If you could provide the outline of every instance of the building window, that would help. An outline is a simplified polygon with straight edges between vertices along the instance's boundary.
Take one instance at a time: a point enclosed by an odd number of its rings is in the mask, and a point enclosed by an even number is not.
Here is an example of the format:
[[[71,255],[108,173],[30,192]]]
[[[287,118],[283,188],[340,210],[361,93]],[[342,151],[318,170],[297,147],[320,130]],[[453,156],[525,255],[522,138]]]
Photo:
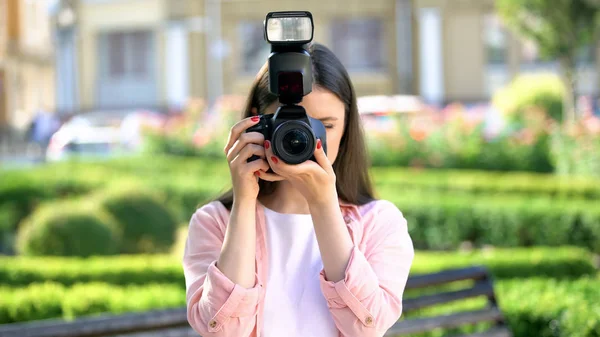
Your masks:
[[[114,32],[106,34],[108,58],[108,73],[111,78],[120,78],[130,76],[143,77],[150,72],[148,61],[150,57],[151,40],[152,36],[151,32],[147,31],[135,31],[131,32]]]
[[[383,24],[381,20],[377,18],[355,18],[351,19],[342,19],[334,20],[331,25],[331,49],[344,65],[351,72],[363,72],[380,71],[384,69],[386,52],[384,47],[383,34]]]
[[[509,80],[508,61],[508,34],[500,19],[496,15],[490,14],[483,17],[484,34],[483,34],[486,59],[485,83],[487,92],[490,97],[498,90],[507,84]]]
[[[487,61],[488,64],[499,65],[507,64],[507,33],[498,17],[494,15],[488,15],[484,17],[484,32]]]
[[[241,47],[241,71],[246,74],[256,74],[265,63],[267,60],[270,53],[270,45],[264,38],[264,24],[258,20],[252,20],[254,21],[241,22],[238,27],[239,44]]]

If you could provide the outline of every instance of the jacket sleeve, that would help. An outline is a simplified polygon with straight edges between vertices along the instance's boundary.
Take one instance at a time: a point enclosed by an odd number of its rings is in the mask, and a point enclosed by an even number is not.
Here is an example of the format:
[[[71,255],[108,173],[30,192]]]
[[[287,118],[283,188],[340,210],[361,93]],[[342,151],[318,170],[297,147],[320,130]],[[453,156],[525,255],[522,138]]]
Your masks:
[[[188,235],[183,258],[183,264],[186,286],[187,315],[189,323],[194,330],[204,337],[240,337],[249,336],[255,328],[258,305],[262,288],[257,275],[255,286],[250,289],[245,288],[227,278],[215,265],[220,253],[224,238],[224,234],[219,225],[219,214],[218,207],[224,207],[213,202],[204,206],[195,212],[190,221]]]
[[[407,222],[400,211],[392,203],[385,201],[377,201],[380,205],[371,219],[369,226],[365,226],[365,231],[361,246],[365,252],[359,250],[357,242],[352,252],[345,273],[344,279],[337,282],[327,281],[324,269],[320,274],[320,283],[322,292],[325,298],[336,325],[342,334],[347,337],[381,337],[400,318],[402,311],[402,298],[414,256],[414,249],[407,227]]]

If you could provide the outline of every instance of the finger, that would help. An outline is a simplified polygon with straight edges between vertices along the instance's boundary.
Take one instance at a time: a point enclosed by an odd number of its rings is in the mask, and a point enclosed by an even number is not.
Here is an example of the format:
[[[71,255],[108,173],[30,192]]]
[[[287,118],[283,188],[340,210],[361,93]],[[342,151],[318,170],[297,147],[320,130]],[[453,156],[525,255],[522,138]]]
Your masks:
[[[237,123],[231,128],[228,139],[227,144],[224,149],[224,153],[228,153],[230,149],[244,131],[251,126],[257,124],[260,119],[259,116],[254,116],[243,119]]]
[[[329,160],[326,154],[322,145],[322,140],[318,139],[315,151],[314,152],[314,156],[316,160],[316,161],[328,174],[332,174],[334,171],[330,161]]]
[[[259,174],[260,179],[261,179],[272,182],[280,181],[285,180],[285,178],[277,174],[273,173],[265,172],[261,170]]]
[[[261,160],[256,160],[246,164],[244,169],[248,172],[252,173],[259,172],[261,176],[264,173],[260,171],[265,171],[265,172],[269,169],[269,165],[267,161],[263,159],[259,159]]]
[[[250,144],[255,144],[261,146],[261,148],[264,143],[264,135],[258,132],[251,132],[247,133],[243,133],[229,150],[227,153],[227,160],[231,162],[235,158],[236,158],[245,147]]]
[[[285,176],[282,170],[285,170],[285,166],[288,166],[281,159],[274,155],[273,151],[272,144],[268,139],[264,143],[265,155],[269,165],[275,173],[281,176]]]
[[[256,155],[262,158],[265,158],[265,152],[263,147],[259,145],[255,144],[247,144],[239,153],[231,162],[232,164],[235,162],[246,162],[252,155]]]

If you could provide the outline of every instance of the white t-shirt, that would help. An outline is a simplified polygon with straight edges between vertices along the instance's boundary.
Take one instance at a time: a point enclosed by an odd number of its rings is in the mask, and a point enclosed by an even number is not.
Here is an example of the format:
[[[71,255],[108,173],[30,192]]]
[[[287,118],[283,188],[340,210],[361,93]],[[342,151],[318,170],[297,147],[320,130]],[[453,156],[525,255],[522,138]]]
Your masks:
[[[265,297],[264,318],[264,329],[261,337],[338,337],[339,334],[320,288],[319,279],[319,274],[323,267],[320,253],[314,230],[311,214],[281,214],[265,208],[269,271]]]

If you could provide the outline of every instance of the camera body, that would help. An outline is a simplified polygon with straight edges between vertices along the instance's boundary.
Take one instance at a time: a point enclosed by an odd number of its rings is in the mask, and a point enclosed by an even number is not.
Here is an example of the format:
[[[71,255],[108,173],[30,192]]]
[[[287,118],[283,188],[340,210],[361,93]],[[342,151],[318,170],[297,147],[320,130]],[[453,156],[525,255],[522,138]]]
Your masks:
[[[299,164],[307,160],[317,161],[314,157],[314,150],[316,145],[317,139],[321,139],[323,149],[326,154],[326,130],[322,122],[307,115],[305,110],[299,105],[280,106],[275,114],[262,115],[258,123],[252,127],[248,128],[246,132],[258,132],[262,134],[266,140],[270,140],[274,154],[288,164]],[[248,161],[258,159],[258,156],[253,156]]]
[[[313,83],[312,64],[307,49],[313,35],[314,30],[311,12],[302,11],[268,12],[265,22],[265,38],[271,45],[271,53],[268,59],[269,83],[269,90],[277,96],[281,105],[274,114],[266,114],[260,115],[259,123],[247,129],[246,132],[258,132],[264,135],[265,140],[269,140],[272,146],[273,153],[287,164],[299,164],[308,160],[315,160],[314,155],[317,140],[320,139],[325,153],[327,148],[326,139],[326,130],[322,122],[309,116],[303,107],[296,104],[301,102],[303,97],[311,92]],[[252,156],[248,161],[257,160],[258,156]]]

